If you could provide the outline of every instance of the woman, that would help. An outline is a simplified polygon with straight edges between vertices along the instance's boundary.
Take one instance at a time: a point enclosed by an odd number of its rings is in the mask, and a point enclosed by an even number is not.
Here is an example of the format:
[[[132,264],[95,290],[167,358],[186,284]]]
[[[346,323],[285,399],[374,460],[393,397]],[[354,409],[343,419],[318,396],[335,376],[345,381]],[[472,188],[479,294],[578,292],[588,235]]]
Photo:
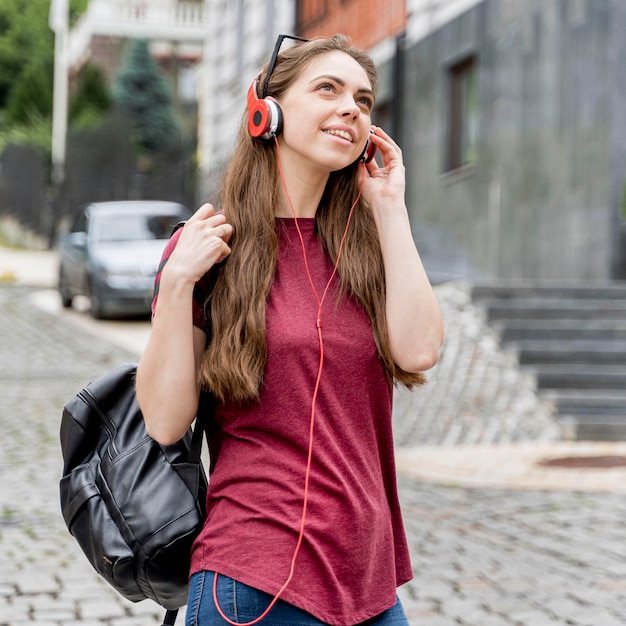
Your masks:
[[[217,400],[210,440],[211,470],[206,523],[193,548],[187,624],[247,623],[262,617],[262,624],[407,624],[395,589],[413,577],[397,497],[391,425],[393,383],[416,386],[437,360],[443,336],[442,317],[412,238],[404,196],[405,175],[400,149],[382,129],[370,127],[377,78],[374,64],[365,53],[350,47],[343,35],[296,43],[274,57],[253,85],[233,158],[225,172],[218,211],[205,204],[169,242],[158,281],[151,335],[138,369],[137,392],[149,434],[164,445],[180,439],[194,420],[201,388],[210,391]],[[257,105],[278,105],[282,120],[262,137],[254,111]],[[361,158],[368,139],[378,149],[381,165]]]

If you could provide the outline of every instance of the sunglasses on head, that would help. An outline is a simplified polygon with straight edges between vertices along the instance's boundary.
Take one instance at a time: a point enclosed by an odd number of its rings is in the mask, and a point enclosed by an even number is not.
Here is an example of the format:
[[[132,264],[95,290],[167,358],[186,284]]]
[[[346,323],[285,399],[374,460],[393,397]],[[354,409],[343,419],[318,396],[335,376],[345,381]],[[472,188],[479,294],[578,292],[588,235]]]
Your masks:
[[[311,41],[308,39],[284,34],[280,34],[277,39],[269,64],[265,79],[262,86],[261,98],[265,98],[267,95],[267,91],[269,83],[269,80],[275,68],[277,58],[284,40],[288,39],[299,42],[306,42]]]

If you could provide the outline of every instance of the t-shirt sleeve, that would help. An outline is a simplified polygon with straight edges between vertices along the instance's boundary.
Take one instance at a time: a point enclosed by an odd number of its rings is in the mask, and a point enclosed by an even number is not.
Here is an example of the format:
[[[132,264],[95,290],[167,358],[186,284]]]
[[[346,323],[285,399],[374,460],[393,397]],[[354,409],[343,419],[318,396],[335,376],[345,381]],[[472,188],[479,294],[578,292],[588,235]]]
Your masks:
[[[205,311],[205,303],[209,289],[209,277],[206,273],[196,284],[194,289],[192,307],[193,321],[193,325],[207,332],[207,319]],[[163,269],[175,248],[182,232],[182,228],[178,228],[173,234],[166,245],[161,258],[155,278],[152,305],[152,317],[155,314],[159,291],[160,281]]]

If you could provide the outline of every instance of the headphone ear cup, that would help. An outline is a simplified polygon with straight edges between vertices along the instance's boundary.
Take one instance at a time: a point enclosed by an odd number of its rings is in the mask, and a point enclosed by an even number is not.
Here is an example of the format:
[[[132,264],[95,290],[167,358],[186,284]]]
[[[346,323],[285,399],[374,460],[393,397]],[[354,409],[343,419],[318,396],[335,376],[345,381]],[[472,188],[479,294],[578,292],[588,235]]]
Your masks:
[[[377,148],[375,144],[371,142],[369,136],[366,143],[362,153],[359,160],[367,164],[373,160],[377,152]],[[374,133],[371,129],[369,133]]]
[[[283,121],[282,112],[278,103],[273,100],[267,99],[265,101],[267,106],[270,111],[268,135],[263,137],[265,139],[269,139],[278,135],[282,132]]]
[[[268,139],[279,134],[282,129],[282,113],[277,103],[272,100],[258,98],[257,93],[258,78],[249,87],[247,100],[248,106],[248,130],[250,135],[256,139]]]

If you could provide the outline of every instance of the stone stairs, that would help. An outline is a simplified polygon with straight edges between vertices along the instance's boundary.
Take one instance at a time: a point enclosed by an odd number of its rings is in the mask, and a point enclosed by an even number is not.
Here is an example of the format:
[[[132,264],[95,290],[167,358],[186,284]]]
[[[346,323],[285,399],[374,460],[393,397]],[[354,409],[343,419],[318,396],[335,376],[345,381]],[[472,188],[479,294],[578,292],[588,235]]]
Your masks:
[[[475,304],[483,309],[488,324],[497,331],[503,346],[516,352],[520,368],[534,375],[539,395],[553,403],[563,439],[583,440],[626,440],[626,281],[607,282],[581,281],[568,283],[518,282],[475,285],[472,289],[472,298]]]

